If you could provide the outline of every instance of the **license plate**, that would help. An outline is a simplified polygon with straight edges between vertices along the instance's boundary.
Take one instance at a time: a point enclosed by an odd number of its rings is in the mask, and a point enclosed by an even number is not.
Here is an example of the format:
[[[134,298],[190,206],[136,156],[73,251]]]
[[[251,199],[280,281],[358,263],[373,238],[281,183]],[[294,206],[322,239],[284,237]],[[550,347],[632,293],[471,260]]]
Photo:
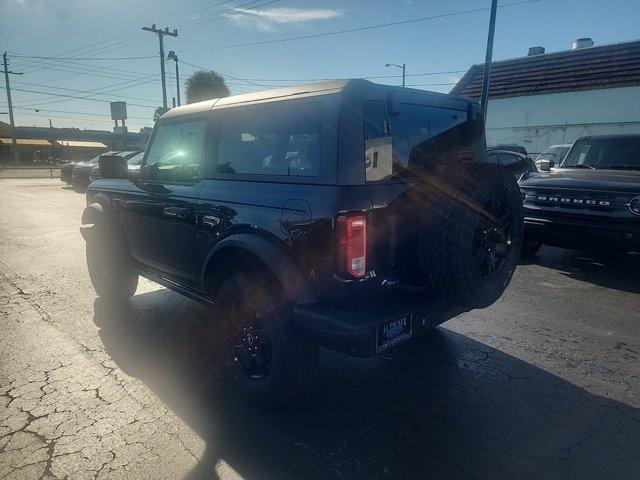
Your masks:
[[[376,351],[380,352],[396,344],[406,340],[412,336],[411,317],[407,315],[398,319],[388,322],[377,327],[377,338]]]

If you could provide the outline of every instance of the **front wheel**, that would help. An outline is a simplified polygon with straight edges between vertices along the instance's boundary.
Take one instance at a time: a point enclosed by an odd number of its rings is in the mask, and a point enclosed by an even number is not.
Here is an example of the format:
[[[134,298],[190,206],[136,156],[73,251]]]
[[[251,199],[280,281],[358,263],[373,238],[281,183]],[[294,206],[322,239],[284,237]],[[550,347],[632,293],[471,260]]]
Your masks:
[[[127,249],[121,238],[117,234],[116,227],[102,211],[102,207],[97,204],[86,208],[83,214],[83,224],[93,224],[91,228],[93,234],[86,238],[86,258],[89,275],[94,288],[99,297],[117,300],[124,300],[133,296],[137,288],[138,280],[138,274],[131,266]]]
[[[234,274],[224,281],[217,293],[220,319],[223,324],[223,331],[226,341],[227,357],[224,363],[231,378],[245,396],[253,402],[264,405],[273,405],[282,403],[301,393],[314,379],[317,367],[318,348],[315,344],[303,338],[291,328],[291,306],[276,288],[270,288],[262,275],[240,272]]]

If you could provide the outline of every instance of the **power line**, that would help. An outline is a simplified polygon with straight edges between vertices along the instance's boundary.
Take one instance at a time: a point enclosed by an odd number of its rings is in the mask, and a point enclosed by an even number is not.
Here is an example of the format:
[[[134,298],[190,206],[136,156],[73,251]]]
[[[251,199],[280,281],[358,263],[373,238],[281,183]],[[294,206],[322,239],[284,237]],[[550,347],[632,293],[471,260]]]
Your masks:
[[[46,92],[15,88],[12,90],[30,93],[35,93],[53,96],[58,97],[62,97],[72,99],[82,100],[86,100],[103,103],[107,101],[88,97],[76,96]],[[134,103],[128,103],[128,105],[141,107],[142,108],[148,108],[155,109],[156,107],[145,105],[138,104]],[[5,88],[0,86],[0,90],[1,89],[5,90]]]
[[[17,82],[16,80],[15,84],[40,87],[58,90],[70,91],[78,93],[87,93],[97,95],[106,95],[107,93],[96,92],[89,90],[84,90],[71,88],[59,87],[27,82]],[[119,97],[124,98],[139,100],[148,101],[154,101],[156,100],[148,97],[141,97],[122,95],[120,93]],[[107,86],[103,88],[108,88]],[[114,90],[110,91],[113,92]]]
[[[219,46],[187,50],[190,51],[197,51],[214,50],[234,48],[280,43],[291,41],[337,35],[402,25],[468,14],[490,10],[490,6],[481,8],[471,9],[430,16],[366,26],[340,30],[284,38],[235,44],[230,44]],[[505,4],[499,6],[500,8],[540,2],[544,0],[522,0],[522,1]]]
[[[251,85],[263,87],[269,87],[269,85],[265,85],[241,78],[225,74],[219,71],[210,69],[186,62],[183,60],[179,60],[179,62],[197,69],[202,70],[213,72],[225,77],[231,78]]]
[[[150,80],[142,81],[137,81],[131,80],[114,84],[109,85],[88,91],[91,92],[91,97],[94,97],[98,95],[104,95],[110,93],[117,92],[126,89],[149,83],[156,80],[154,79]],[[32,99],[24,101],[29,104],[31,104],[26,106],[40,106],[50,104],[64,102],[68,100],[61,100],[43,101],[43,99]],[[120,85],[127,85],[123,86],[109,90],[105,90],[106,89]],[[98,90],[104,90],[104,91],[98,93]]]
[[[91,116],[107,117],[107,121],[111,121],[110,114],[104,114],[88,112],[82,112],[65,110],[45,109],[34,109],[19,107],[15,110],[20,110],[26,112],[34,112],[34,114],[41,112],[48,112],[68,114],[73,114]],[[128,116],[128,119],[143,120],[149,120],[145,117]]]
[[[67,60],[90,61],[99,61],[122,60],[132,60],[141,59],[156,58],[156,55],[142,56],[120,57],[68,57],[46,56],[25,55],[21,54],[12,53],[11,57],[18,58],[40,59],[47,60]]]
[[[319,78],[286,79],[276,79],[254,78],[246,78],[243,80],[263,82],[306,82],[323,81],[340,80],[346,77],[321,77]],[[414,76],[428,76],[449,74],[462,73],[466,72],[468,70],[452,70],[448,71],[444,71],[407,74],[406,75],[407,77]],[[370,79],[400,78],[403,75],[381,75],[377,76],[356,76],[357,78]]]

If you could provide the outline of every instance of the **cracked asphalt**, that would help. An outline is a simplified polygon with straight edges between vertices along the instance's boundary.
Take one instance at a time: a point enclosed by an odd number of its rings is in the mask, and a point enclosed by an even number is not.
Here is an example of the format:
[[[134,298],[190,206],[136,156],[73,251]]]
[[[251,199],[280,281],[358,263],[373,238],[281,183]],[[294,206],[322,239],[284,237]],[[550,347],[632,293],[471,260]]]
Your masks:
[[[520,265],[505,296],[489,309],[468,313],[435,330],[429,338],[409,344],[393,361],[354,359],[323,351],[319,378],[303,396],[285,406],[267,410],[247,403],[225,384],[223,372],[212,351],[212,313],[206,308],[143,279],[131,303],[117,307],[95,297],[84,264],[84,244],[78,232],[84,197],[49,179],[9,180],[0,180],[0,478],[97,479],[391,479],[639,479],[640,467],[640,255],[612,264],[572,251],[544,247],[533,262]]]

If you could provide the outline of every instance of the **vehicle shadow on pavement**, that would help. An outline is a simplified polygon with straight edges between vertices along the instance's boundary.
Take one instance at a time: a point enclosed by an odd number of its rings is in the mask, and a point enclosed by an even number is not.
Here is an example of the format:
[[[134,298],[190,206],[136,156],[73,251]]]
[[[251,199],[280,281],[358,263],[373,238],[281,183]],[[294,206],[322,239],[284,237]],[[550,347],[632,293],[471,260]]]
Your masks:
[[[529,264],[535,264],[556,270],[570,278],[611,289],[632,293],[640,293],[640,276],[638,272],[640,268],[640,254],[635,253],[609,257],[592,253],[556,248],[543,247],[537,256],[527,262]]]
[[[640,467],[640,412],[622,403],[594,395],[554,375],[475,340],[442,327],[410,345],[393,360],[351,358],[323,351],[319,378],[305,394],[286,405],[270,409],[258,407],[244,401],[225,380],[222,362],[214,358],[215,333],[212,311],[165,289],[135,296],[131,302],[117,308],[97,298],[94,319],[108,354],[123,371],[144,381],[207,445],[197,467],[186,477],[191,480],[210,478],[266,479],[271,478],[425,479],[466,478],[636,478]]]

